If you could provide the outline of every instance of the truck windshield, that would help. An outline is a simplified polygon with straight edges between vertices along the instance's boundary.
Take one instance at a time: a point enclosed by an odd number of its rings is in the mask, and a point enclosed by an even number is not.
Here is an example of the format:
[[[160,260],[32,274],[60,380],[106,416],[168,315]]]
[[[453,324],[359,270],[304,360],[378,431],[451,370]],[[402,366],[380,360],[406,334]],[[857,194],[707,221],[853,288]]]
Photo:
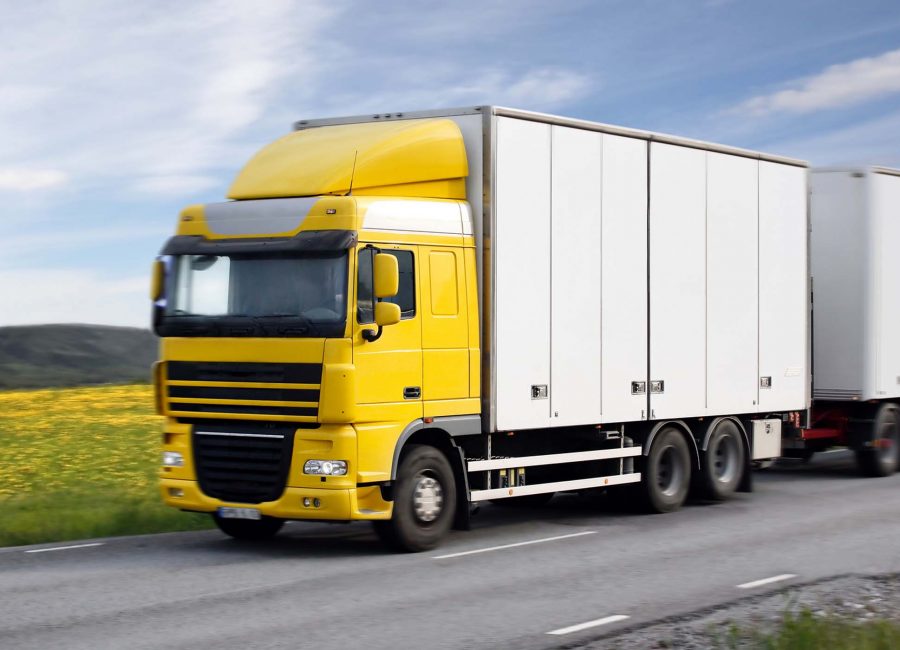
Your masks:
[[[334,337],[343,335],[347,310],[346,304],[348,256],[346,252],[316,254],[267,256],[251,255],[178,255],[171,260],[167,295],[157,330],[163,336],[285,336]]]

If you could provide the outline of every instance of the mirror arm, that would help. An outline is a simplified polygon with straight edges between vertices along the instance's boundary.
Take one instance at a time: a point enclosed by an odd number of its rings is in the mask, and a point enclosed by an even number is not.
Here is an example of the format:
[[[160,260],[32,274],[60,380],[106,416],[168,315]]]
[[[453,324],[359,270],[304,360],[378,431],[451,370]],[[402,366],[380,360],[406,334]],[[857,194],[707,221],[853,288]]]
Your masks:
[[[361,334],[364,340],[368,342],[375,342],[381,337],[383,330],[383,326],[378,326],[377,331],[369,329],[362,330]]]

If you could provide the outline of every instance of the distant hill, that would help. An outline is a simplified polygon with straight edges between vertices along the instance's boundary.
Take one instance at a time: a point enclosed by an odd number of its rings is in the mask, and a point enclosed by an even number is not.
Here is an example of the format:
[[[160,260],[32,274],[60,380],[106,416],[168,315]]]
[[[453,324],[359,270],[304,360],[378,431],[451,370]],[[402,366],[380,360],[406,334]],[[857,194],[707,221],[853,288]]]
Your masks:
[[[136,328],[92,325],[37,325],[0,327],[0,389],[57,387],[111,383],[146,382],[150,380],[150,368],[157,356],[157,339],[150,331]]]

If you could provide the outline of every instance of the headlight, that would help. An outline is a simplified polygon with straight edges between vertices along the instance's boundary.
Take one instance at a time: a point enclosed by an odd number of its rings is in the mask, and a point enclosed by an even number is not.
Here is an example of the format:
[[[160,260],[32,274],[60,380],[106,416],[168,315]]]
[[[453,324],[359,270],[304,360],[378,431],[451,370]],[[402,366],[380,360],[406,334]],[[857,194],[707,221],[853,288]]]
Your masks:
[[[340,460],[308,460],[304,465],[304,474],[322,475],[329,476],[343,476],[347,474],[347,462]]]
[[[162,462],[163,466],[172,467],[184,467],[184,460],[182,454],[178,452],[164,451],[162,455]]]

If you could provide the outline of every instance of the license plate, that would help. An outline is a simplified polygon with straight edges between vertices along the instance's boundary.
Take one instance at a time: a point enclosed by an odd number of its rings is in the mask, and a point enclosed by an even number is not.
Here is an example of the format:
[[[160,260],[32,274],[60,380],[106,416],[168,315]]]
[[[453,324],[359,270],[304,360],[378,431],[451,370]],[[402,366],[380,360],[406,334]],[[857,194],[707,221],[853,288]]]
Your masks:
[[[253,508],[220,507],[218,510],[218,517],[225,519],[237,519],[260,520],[261,518],[260,510]]]

